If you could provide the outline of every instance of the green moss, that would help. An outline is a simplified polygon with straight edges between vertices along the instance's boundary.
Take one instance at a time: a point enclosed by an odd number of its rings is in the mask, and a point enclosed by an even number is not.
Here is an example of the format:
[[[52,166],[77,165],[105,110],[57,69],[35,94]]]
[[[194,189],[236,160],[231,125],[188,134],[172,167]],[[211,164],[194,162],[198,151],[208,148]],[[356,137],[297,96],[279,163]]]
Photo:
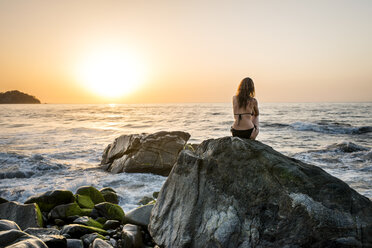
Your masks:
[[[39,226],[42,227],[44,226],[43,221],[43,217],[40,209],[38,205],[39,204],[34,203],[36,209],[37,219]]]
[[[89,196],[91,200],[92,200],[94,204],[97,204],[105,201],[104,197],[103,197],[102,193],[95,188],[91,186],[82,186],[84,187],[80,187],[77,191],[76,194],[82,195]]]
[[[81,216],[90,216],[92,212],[93,209],[83,208],[81,209],[82,213],[81,211]]]
[[[81,208],[85,208],[92,209],[94,208],[94,204],[90,197],[87,195],[81,195],[77,194],[76,196],[75,194],[76,201]]]
[[[91,218],[89,218],[89,221],[87,223],[88,226],[96,227],[102,229],[103,229],[103,225],[97,221]]]
[[[78,216],[82,215],[82,210],[76,202],[73,203],[69,204],[67,204],[67,205],[65,213],[66,213],[66,217],[71,216],[73,216],[78,215]]]
[[[125,218],[125,214],[121,207],[119,205],[107,202],[105,202],[95,205],[95,207],[101,215],[110,220],[117,220],[123,222]]]
[[[89,226],[87,226],[81,225],[88,229],[98,233],[98,234],[107,235],[108,233],[107,231],[100,228]]]

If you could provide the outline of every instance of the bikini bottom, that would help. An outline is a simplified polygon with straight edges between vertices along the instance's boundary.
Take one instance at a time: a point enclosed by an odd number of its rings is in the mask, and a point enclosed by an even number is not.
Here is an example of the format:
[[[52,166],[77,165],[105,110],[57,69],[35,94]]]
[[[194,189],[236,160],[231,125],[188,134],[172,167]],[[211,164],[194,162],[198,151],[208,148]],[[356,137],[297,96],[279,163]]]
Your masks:
[[[250,128],[252,129],[242,130],[237,130],[231,127],[231,132],[233,137],[236,137],[245,138],[249,139],[252,133],[255,128],[256,127]]]

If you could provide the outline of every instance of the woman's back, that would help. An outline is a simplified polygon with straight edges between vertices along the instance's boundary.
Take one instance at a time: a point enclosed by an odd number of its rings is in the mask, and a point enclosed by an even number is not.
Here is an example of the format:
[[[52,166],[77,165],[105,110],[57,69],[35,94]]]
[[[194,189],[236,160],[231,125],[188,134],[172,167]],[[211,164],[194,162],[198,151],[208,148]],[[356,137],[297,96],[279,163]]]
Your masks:
[[[253,128],[255,125],[252,119],[259,115],[258,111],[258,107],[257,100],[253,98],[248,99],[246,104],[244,107],[240,107],[237,96],[233,96],[233,105],[234,119],[235,119],[234,123],[232,127],[237,130],[245,130]]]

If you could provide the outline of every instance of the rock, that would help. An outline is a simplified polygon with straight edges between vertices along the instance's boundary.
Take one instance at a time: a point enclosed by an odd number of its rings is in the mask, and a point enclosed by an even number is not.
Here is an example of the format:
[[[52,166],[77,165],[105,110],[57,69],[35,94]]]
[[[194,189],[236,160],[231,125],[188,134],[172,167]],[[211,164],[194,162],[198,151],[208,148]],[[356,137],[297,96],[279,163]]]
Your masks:
[[[115,229],[119,227],[120,227],[120,221],[116,220],[108,220],[104,223],[103,228],[103,229],[107,230],[111,229]]]
[[[97,233],[93,233],[89,234],[86,234],[84,235],[80,238],[83,242],[85,246],[85,247],[89,247],[89,245],[93,243],[95,239],[99,238],[100,239],[105,239],[105,237]]]
[[[79,239],[67,239],[67,248],[84,248],[83,241]]]
[[[49,219],[67,219],[68,217],[75,216],[80,216],[84,215],[83,212],[83,211],[76,202],[72,203],[57,206],[50,211],[49,214]]]
[[[99,238],[95,239],[93,243],[92,248],[112,248],[114,247],[110,244]]]
[[[125,219],[127,223],[138,225],[146,226],[148,225],[150,220],[151,210],[152,210],[154,205],[152,204],[148,205],[142,206],[141,207],[134,209],[130,211],[125,215]]]
[[[78,224],[82,224],[88,226],[96,227],[102,229],[103,229],[103,225],[97,221],[87,216],[82,216],[84,217],[80,217],[74,220],[73,223]]]
[[[56,206],[59,205],[66,204],[74,202],[74,197],[72,192],[71,191],[63,190],[56,190],[52,191],[48,191],[44,193],[33,196],[32,196],[25,201],[25,204],[33,203],[37,203],[40,208],[41,212],[48,212]]]
[[[108,233],[105,230],[94,227],[87,226],[79,224],[69,224],[71,225],[66,225],[61,229],[60,234],[65,235],[63,236],[67,235],[72,238],[79,238],[86,234],[88,234],[96,232],[102,235],[106,235]]]
[[[207,140],[200,144],[196,152],[182,151],[174,168],[162,188],[150,218],[149,230],[154,240],[159,246],[172,247],[351,247],[347,244],[360,244],[367,247],[372,244],[372,204],[369,199],[359,194],[345,183],[319,168],[285,156],[275,151],[270,147],[259,142],[233,137]]]
[[[0,204],[0,219],[4,219],[11,220],[17,223],[19,227],[23,230],[29,227],[43,227],[43,222],[42,215],[39,208],[37,204],[33,203],[29,204],[22,204],[15,202],[8,202]]]
[[[142,236],[141,231],[139,226],[134,225],[130,224],[125,224],[127,225],[124,225],[122,233],[122,241],[123,239],[122,247],[125,248],[142,248],[143,244],[142,240]]]
[[[0,231],[12,230],[12,229],[21,231],[21,230],[17,224],[14,221],[2,219],[0,221]]]
[[[12,229],[13,230],[0,231],[0,247],[13,248],[48,248],[48,246],[42,241],[38,238],[21,231],[20,230]]]
[[[8,202],[9,201],[5,199],[1,197],[0,197],[0,204]]]
[[[104,188],[99,191],[102,193],[102,194],[106,202],[115,203],[113,204],[118,204],[119,202],[118,197],[115,191],[111,188],[107,187],[108,188]]]
[[[101,192],[100,192],[95,188],[91,186],[84,186],[79,188],[78,189],[76,193],[76,194],[89,196],[95,205],[96,204],[106,201],[105,200]]]
[[[104,202],[96,205],[95,204],[95,208],[99,213],[99,214],[108,219],[113,220],[117,220],[123,223],[125,215],[123,210],[122,209],[119,205],[107,202]]]
[[[142,197],[142,199],[137,203],[140,205],[145,205],[155,200],[153,199],[155,198],[147,197],[149,196],[146,196]]]
[[[67,246],[67,242],[65,237],[61,235],[59,230],[54,228],[26,228],[25,232],[33,236],[37,237],[45,243],[48,247],[59,248],[66,248]]]
[[[90,197],[86,195],[80,195],[78,194],[74,197],[76,197],[76,201],[81,208],[92,209],[94,208],[94,204]]]
[[[158,198],[159,192],[153,192],[153,198],[156,199]]]
[[[188,133],[178,131],[170,132],[163,131],[148,135],[143,134],[123,135],[119,137],[111,144],[106,148],[102,157],[101,165],[105,167],[108,171],[115,173],[125,172],[140,173],[152,173],[167,176],[171,170],[176,160],[179,153],[183,148],[190,136]]]

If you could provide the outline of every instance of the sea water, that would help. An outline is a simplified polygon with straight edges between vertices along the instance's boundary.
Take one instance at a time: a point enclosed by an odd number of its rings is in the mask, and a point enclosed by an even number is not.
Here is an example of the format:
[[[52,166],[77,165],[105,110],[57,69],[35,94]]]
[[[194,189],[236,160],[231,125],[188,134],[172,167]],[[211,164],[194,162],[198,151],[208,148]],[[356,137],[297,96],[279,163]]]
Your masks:
[[[23,105],[0,105],[0,196],[7,199],[22,202],[33,195],[55,189],[65,189],[75,192],[79,186],[92,185],[99,189],[105,187],[111,187],[117,191],[120,199],[120,205],[127,211],[138,206],[137,202],[144,196],[151,196],[154,191],[159,191],[167,177],[150,174],[130,173],[113,174],[102,170],[99,165],[104,148],[117,137],[124,134],[148,133],[179,130],[191,133],[190,143],[199,143],[206,139],[230,136],[230,127],[233,121],[232,107],[230,103],[188,103],[184,104],[78,105],[59,104]],[[257,139],[278,151],[305,162],[319,166],[332,175],[343,180],[360,193],[372,200],[372,103],[261,103],[260,108],[260,133]]]

